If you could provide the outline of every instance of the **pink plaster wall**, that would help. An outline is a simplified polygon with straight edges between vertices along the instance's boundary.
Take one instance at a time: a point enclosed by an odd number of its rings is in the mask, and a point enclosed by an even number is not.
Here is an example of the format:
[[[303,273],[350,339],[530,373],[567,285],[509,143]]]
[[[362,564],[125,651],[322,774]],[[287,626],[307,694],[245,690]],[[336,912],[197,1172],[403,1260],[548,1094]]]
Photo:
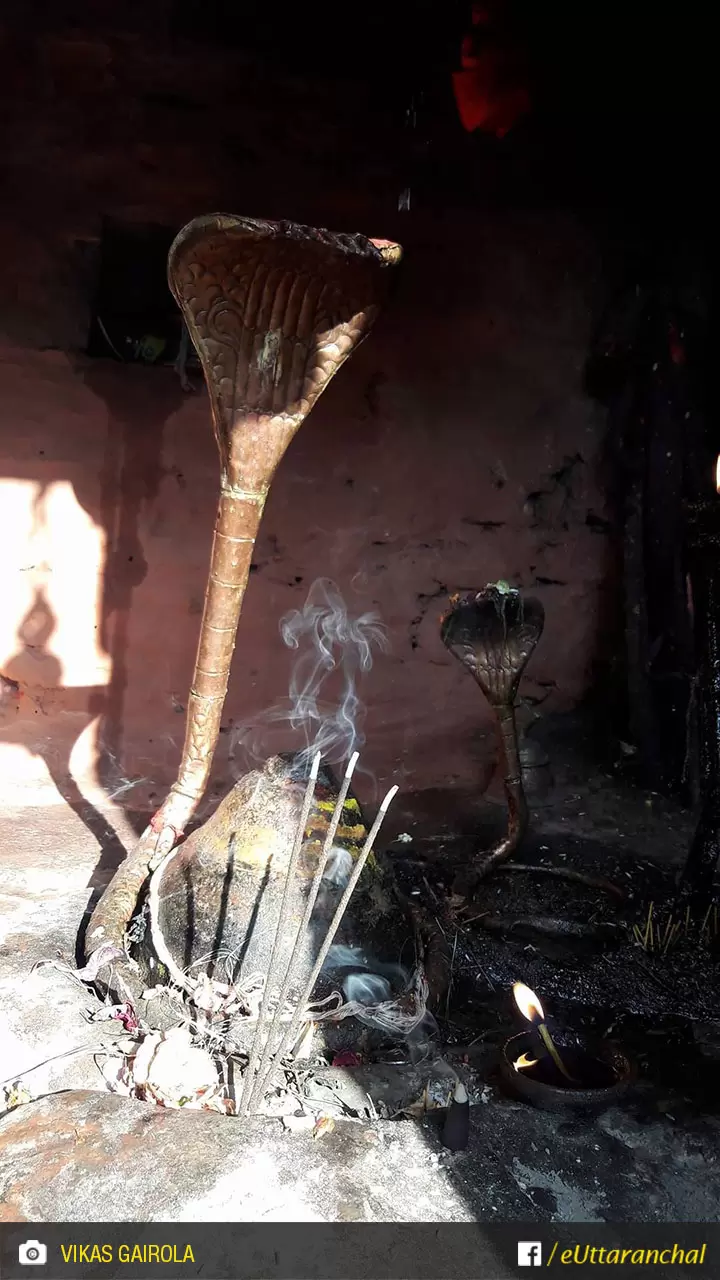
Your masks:
[[[69,767],[84,788],[92,788],[100,741],[116,760],[115,779],[148,779],[128,795],[161,791],[174,776],[183,737],[183,709],[194,657],[215,504],[217,464],[204,392],[183,398],[170,370],[123,367],[77,355],[86,334],[91,282],[77,245],[96,243],[103,213],[174,225],[210,208],[304,220],[403,239],[408,255],[398,296],[376,329],[321,400],[282,463],[267,504],[238,638],[225,723],[261,712],[287,691],[291,659],[277,632],[280,615],[301,603],[318,575],[334,577],[352,610],[377,609],[390,633],[391,653],[378,657],[360,692],[367,706],[365,762],[381,785],[393,778],[407,791],[485,783],[493,747],[482,697],[438,640],[438,622],[448,593],[502,577],[542,598],[547,612],[546,633],[528,672],[528,690],[547,695],[546,709],[570,708],[586,693],[604,607],[608,554],[599,468],[604,423],[581,389],[597,266],[582,231],[563,214],[413,213],[402,221],[386,180],[353,179],[327,160],[342,151],[343,120],[324,120],[324,143],[313,134],[312,103],[285,110],[282,172],[271,140],[272,109],[237,99],[254,92],[222,55],[193,61],[189,51],[154,63],[143,40],[71,32],[44,38],[26,30],[5,42],[17,74],[4,82],[10,127],[0,244],[0,669],[9,681],[0,699],[2,794],[42,780],[67,788]],[[189,76],[207,108],[201,121],[142,108],[142,91],[175,86]],[[218,778],[228,771],[226,733],[218,757]],[[208,134],[213,95],[226,103]],[[45,599],[53,617],[31,613]]]
[[[548,694],[547,709],[574,705],[588,687],[601,610],[608,546],[591,517],[604,515],[597,473],[603,427],[580,387],[590,310],[578,274],[588,264],[571,226],[524,218],[511,222],[437,229],[410,259],[399,295],[377,328],[318,405],[285,456],[267,505],[241,622],[226,721],[259,713],[287,691],[291,658],[277,631],[281,614],[303,603],[310,583],[321,574],[336,579],[352,611],[377,610],[389,630],[392,652],[378,657],[360,692],[368,708],[366,762],[381,782],[399,777],[407,790],[473,783],[491,751],[483,699],[438,640],[438,621],[449,593],[503,577],[541,597],[548,613],[545,635],[528,672],[527,691]],[[45,513],[46,557],[40,566],[28,522],[19,531],[16,507],[3,502],[3,636],[0,668],[29,694],[0,726],[4,741],[57,755],[56,769],[92,710],[105,710],[101,734],[118,760],[119,775],[149,777],[159,789],[172,778],[182,740],[182,715],[194,654],[214,510],[218,469],[204,392],[184,398],[169,370],[147,370],[5,346],[0,354],[0,475],[7,485],[37,484],[45,494],[64,488],[67,500]],[[17,635],[36,588],[46,594],[64,634],[44,641],[56,661],[28,651]],[[90,519],[79,532],[67,515],[73,500]],[[71,689],[62,692],[59,663],[72,666]],[[75,601],[76,579],[93,583]],[[82,771],[92,764],[91,748],[77,766]],[[226,735],[217,764],[226,764]],[[552,480],[565,467],[567,482]]]

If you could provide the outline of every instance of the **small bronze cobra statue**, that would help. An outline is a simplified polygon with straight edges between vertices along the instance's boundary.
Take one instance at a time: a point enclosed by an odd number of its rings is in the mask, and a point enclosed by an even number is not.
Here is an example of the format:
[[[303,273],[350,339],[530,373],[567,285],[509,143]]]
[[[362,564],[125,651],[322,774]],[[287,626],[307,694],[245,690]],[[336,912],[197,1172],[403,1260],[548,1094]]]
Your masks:
[[[519,591],[500,581],[487,586],[475,594],[451,597],[450,608],[443,618],[441,628],[442,641],[473,675],[497,716],[504,761],[504,785],[508,808],[508,823],[506,832],[492,849],[477,854],[466,874],[455,883],[453,897],[462,900],[468,896],[472,887],[517,848],[526,830],[528,814],[522,779],[518,734],[515,715],[515,702],[521,677],[543,631],[545,610],[538,599],[522,597]]]

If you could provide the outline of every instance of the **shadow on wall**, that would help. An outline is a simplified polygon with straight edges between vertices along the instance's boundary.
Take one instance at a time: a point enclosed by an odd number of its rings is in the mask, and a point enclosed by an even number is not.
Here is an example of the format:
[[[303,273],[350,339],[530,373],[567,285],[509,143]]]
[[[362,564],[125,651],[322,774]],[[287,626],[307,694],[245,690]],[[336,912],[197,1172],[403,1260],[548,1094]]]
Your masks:
[[[104,544],[104,562],[97,564],[100,574],[95,646],[102,658],[98,684],[76,683],[57,654],[88,647],[88,614],[93,602],[83,597],[96,590],[96,566],[90,563],[86,541],[74,539],[62,522],[62,509],[48,519],[48,501],[64,480],[34,483],[31,537],[46,543],[47,559],[25,567],[32,573],[32,599],[16,632],[16,651],[3,662],[0,690],[0,742],[24,746],[31,756],[42,760],[59,794],[98,840],[102,855],[92,881],[106,880],[126,852],[111,825],[81,791],[71,760],[84,735],[95,736],[90,770],[110,799],[130,789],[122,771],[124,708],[128,676],[128,637],[134,593],[148,573],[140,535],[140,520],[144,506],[155,498],[163,475],[162,456],[165,421],[182,404],[183,394],[171,372],[153,378],[153,394],[149,397],[146,378],[131,369],[118,379],[116,367],[109,362],[82,368],[83,383],[104,404],[107,416],[100,482],[94,467],[73,467],[71,483],[75,498],[98,531],[98,542]],[[64,595],[61,628],[52,604],[55,541],[60,528],[65,580],[74,578],[80,597],[73,608],[72,583]],[[48,717],[49,735],[27,725],[35,716]],[[84,674],[91,664],[85,651],[74,665]],[[145,825],[146,815],[137,816],[136,829]],[[80,637],[73,614],[83,619]]]
[[[56,627],[56,619],[42,587],[35,590],[33,602],[18,630],[18,651],[4,666],[2,681],[2,703],[8,703],[24,696],[32,701],[35,714],[47,715],[40,690],[47,688],[51,690],[60,689],[63,684],[62,663],[47,649]],[[83,795],[72,772],[71,759],[76,738],[71,738],[64,751],[55,739],[38,735],[35,746],[27,749],[41,758],[61,797],[77,815],[97,840],[101,850],[101,857],[93,878],[108,877],[124,856],[124,849],[114,830],[101,813]],[[74,686],[71,691],[75,712],[85,710],[81,734],[96,716],[102,716],[106,703],[104,686]],[[42,687],[28,683],[28,667],[38,663],[42,664]],[[5,737],[0,728],[0,739]]]
[[[165,422],[183,403],[183,392],[171,372],[155,379],[152,398],[148,398],[145,380],[128,371],[124,378],[118,378],[115,366],[100,364],[86,369],[82,377],[89,390],[105,405],[107,416],[106,447],[98,508],[93,489],[75,485],[76,498],[97,524],[105,530],[106,550],[100,607],[100,643],[111,659],[111,671],[98,739],[98,778],[110,793],[122,782],[121,766],[124,704],[128,678],[128,632],[134,593],[146,577],[148,567],[140,538],[139,522],[144,506],[156,498],[164,473],[162,458]]]

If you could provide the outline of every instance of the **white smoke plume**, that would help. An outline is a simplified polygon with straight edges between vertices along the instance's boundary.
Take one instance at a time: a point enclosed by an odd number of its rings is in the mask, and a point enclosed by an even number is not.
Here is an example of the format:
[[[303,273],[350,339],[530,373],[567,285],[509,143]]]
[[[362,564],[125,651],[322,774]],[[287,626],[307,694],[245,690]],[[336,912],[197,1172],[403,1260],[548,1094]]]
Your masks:
[[[374,612],[350,618],[339,588],[331,579],[319,578],[312,584],[303,609],[291,611],[281,619],[280,630],[284,643],[298,654],[291,673],[288,696],[260,715],[237,725],[232,734],[231,754],[244,755],[256,764],[277,750],[297,750],[309,761],[320,750],[325,763],[335,765],[346,762],[352,753],[361,748],[365,740],[362,730],[364,708],[357,694],[357,677],[370,671],[373,663],[373,648],[388,651],[387,632]]]

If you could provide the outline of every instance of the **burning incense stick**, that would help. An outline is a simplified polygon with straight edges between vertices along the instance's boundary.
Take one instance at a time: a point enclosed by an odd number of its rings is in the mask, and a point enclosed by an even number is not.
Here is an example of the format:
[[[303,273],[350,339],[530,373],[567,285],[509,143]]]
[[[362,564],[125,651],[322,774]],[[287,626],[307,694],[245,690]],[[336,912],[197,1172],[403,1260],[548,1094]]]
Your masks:
[[[385,797],[344,891],[314,965],[299,999],[294,1013],[277,1050],[273,1056],[264,1080],[257,1079],[250,1101],[253,1106],[267,1091],[277,1068],[297,1032],[298,1027],[353,893],[391,803],[398,790],[398,786],[393,786]]]
[[[303,917],[297,932],[294,945],[289,957],[286,972],[261,1058],[257,1067],[256,1077],[260,1080],[266,1072],[276,1034],[281,1021],[285,1003],[294,975],[296,958],[302,938],[308,926],[317,899],[326,865],[342,815],[350,784],[360,754],[355,752],[349,760],[331,819],[325,837],[312,884],[308,896]]]
[[[514,984],[513,989],[514,998],[521,1013],[531,1024],[538,1033],[555,1066],[561,1074],[568,1082],[578,1083],[565,1066],[544,1020],[544,1012],[538,997],[524,984],[518,982]]]
[[[470,1113],[468,1093],[462,1081],[458,1078],[445,1119],[441,1140],[444,1147],[451,1151],[459,1151],[467,1148],[470,1134]]]
[[[291,888],[298,860],[303,843],[319,770],[321,755],[318,751],[312,763],[294,843],[289,860],[273,946],[261,1005],[249,1055],[240,1107],[240,1115],[247,1115],[252,1091],[252,1083],[256,1068],[263,1064],[258,1061],[268,1014],[272,988],[275,984],[291,901]],[[267,1045],[262,1057],[267,1053]]]

